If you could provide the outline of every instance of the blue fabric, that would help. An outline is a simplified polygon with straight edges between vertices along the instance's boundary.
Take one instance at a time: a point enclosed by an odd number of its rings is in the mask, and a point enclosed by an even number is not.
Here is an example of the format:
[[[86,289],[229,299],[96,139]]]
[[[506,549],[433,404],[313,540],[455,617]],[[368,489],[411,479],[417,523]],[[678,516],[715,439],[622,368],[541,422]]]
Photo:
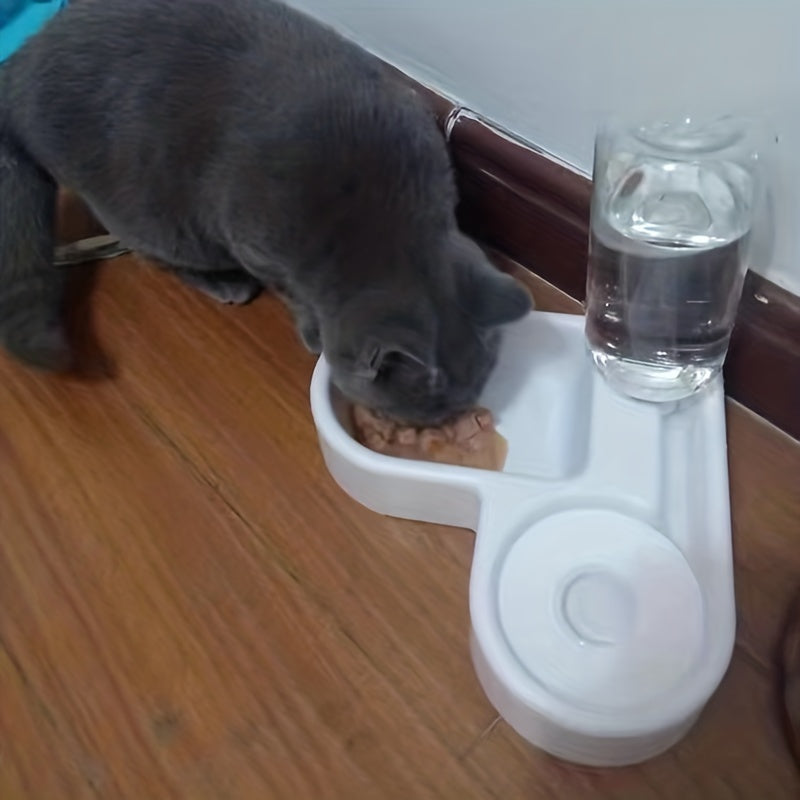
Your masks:
[[[26,4],[27,0],[0,0],[0,26],[4,26],[19,13]]]
[[[0,0],[0,62],[4,61],[14,52],[31,36],[41,29],[45,23],[67,4],[68,0]]]

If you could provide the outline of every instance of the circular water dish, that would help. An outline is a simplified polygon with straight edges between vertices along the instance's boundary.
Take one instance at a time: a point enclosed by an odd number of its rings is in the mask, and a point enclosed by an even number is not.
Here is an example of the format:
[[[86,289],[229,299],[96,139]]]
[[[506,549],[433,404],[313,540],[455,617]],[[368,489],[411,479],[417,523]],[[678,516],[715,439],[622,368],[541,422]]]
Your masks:
[[[690,566],[670,540],[645,523],[614,511],[581,509],[554,514],[534,523],[511,547],[502,564],[497,589],[500,627],[510,650],[519,665],[562,706],[596,718],[601,728],[603,719],[609,720],[609,736],[630,715],[671,698],[696,666],[704,646],[704,606],[701,591]]]

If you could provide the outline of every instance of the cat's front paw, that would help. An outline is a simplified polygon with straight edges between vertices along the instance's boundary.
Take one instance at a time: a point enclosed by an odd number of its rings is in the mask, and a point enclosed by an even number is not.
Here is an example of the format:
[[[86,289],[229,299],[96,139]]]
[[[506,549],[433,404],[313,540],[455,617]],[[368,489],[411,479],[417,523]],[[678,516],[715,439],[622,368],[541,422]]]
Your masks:
[[[239,271],[202,272],[178,269],[177,273],[183,282],[219,302],[225,304],[243,305],[249,303],[259,295],[262,289],[261,283],[250,275]]]
[[[232,282],[219,282],[214,285],[213,289],[207,292],[212,298],[223,304],[238,305],[244,305],[249,303],[257,297],[262,291],[262,287],[258,283]]]

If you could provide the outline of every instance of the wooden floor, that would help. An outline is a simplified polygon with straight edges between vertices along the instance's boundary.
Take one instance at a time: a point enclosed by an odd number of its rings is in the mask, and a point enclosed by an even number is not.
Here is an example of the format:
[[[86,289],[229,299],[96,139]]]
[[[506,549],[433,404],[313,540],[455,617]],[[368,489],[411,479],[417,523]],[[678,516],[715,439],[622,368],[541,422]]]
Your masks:
[[[220,308],[156,271],[123,257],[100,268],[91,300],[92,329],[117,373],[95,358],[95,381],[31,375],[0,356],[0,799],[219,800],[519,799],[649,798],[779,800],[800,797],[800,784],[780,731],[773,654],[788,599],[800,580],[800,447],[741,410],[731,406],[729,420],[740,640],[729,673],[693,732],[671,752],[639,768],[596,772],[558,763],[527,745],[499,720],[479,688],[468,655],[467,593],[473,534],[460,530],[382,518],[353,503],[331,482],[318,450],[306,396],[314,360],[298,344],[282,306],[268,296],[245,308]],[[566,300],[537,286],[540,307],[564,308]]]

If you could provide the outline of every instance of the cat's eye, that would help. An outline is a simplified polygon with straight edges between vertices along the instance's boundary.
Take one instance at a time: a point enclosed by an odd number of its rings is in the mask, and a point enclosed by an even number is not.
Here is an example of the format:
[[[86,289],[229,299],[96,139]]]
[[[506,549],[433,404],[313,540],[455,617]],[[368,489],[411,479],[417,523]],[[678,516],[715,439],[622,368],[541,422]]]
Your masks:
[[[386,372],[389,370],[399,368],[414,371],[427,370],[427,366],[423,360],[410,353],[403,350],[393,350],[384,352],[379,367],[379,372]]]
[[[367,380],[387,380],[398,373],[404,375],[407,379],[422,378],[428,379],[430,368],[423,359],[404,349],[387,349],[377,346],[369,351],[360,366],[354,372],[357,377]]]
[[[373,376],[378,372],[382,364],[383,356],[383,352],[380,347],[375,347],[371,353],[368,362],[368,368]]]

